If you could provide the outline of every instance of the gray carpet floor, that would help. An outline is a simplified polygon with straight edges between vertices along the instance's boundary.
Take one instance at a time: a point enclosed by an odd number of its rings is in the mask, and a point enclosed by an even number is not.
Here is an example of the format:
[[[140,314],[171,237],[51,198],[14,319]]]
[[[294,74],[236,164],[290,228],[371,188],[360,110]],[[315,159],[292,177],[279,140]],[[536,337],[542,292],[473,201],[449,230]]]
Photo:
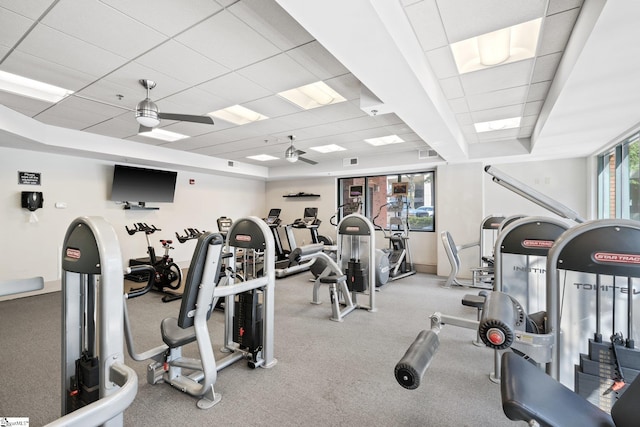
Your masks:
[[[398,385],[393,375],[394,367],[421,329],[429,328],[429,315],[436,311],[475,320],[476,310],[460,305],[462,295],[476,291],[462,288],[443,289],[443,278],[419,274],[390,283],[377,293],[377,313],[357,309],[341,323],[329,321],[330,308],[327,288],[322,289],[323,305],[311,305],[312,289],[309,272],[280,280],[276,282],[275,353],[278,363],[271,369],[251,369],[241,361],[219,372],[215,388],[222,396],[222,401],[210,410],[198,410],[195,399],[164,384],[151,385],[146,382],[146,363],[132,361],[127,354],[126,362],[136,370],[139,378],[139,389],[135,400],[124,416],[126,426],[212,425],[253,426],[512,426],[501,410],[499,386],[489,381],[493,357],[491,350],[472,345],[475,331],[447,326],[440,332],[440,347],[418,390],[407,390]],[[0,360],[0,417],[29,417],[31,426],[42,425],[58,417],[60,409],[60,293],[0,302]],[[161,318],[178,315],[179,301],[162,304],[160,294],[150,293],[128,303],[138,352],[161,343],[159,325]],[[209,323],[214,348],[221,347],[223,314],[215,311]],[[185,354],[197,357],[195,344]]]

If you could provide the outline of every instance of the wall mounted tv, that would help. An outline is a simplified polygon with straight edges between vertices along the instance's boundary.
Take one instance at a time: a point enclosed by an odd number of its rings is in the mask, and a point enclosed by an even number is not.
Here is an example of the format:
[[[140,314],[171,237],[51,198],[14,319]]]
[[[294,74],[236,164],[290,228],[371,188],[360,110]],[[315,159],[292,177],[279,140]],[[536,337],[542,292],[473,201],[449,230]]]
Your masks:
[[[161,170],[142,168],[115,164],[110,201],[133,202],[139,202],[139,206],[144,207],[146,202],[166,202],[171,203],[174,199],[177,172]]]

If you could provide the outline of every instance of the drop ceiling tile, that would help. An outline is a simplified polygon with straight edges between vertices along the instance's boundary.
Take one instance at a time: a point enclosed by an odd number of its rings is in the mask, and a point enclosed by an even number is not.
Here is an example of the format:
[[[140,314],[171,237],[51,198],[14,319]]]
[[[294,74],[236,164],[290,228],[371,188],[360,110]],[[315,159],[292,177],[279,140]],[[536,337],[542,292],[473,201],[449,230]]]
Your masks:
[[[89,84],[95,80],[95,75],[87,74],[60,64],[54,63],[44,59],[19,51],[13,51],[2,64],[0,68],[4,71],[20,75],[71,90],[76,91]]]
[[[261,86],[275,93],[316,82],[318,78],[284,53],[269,58],[246,67],[238,71],[239,74],[251,80]]]
[[[123,57],[133,58],[164,41],[166,37],[157,31],[106,5],[96,0],[59,2],[40,22],[52,28]],[[87,19],[87,17],[99,17],[99,19]]]
[[[523,115],[526,116],[530,116],[534,115],[535,116],[539,115],[540,112],[543,104],[543,101],[535,101],[531,102],[526,102],[525,107]]]
[[[200,115],[206,114],[216,110],[230,106],[230,102],[226,99],[204,91],[196,87],[181,91],[156,102],[161,112],[165,112]]]
[[[161,99],[186,89],[191,85],[184,82],[176,80],[168,76],[163,73],[152,69],[135,62],[130,62],[110,74],[103,79],[107,82],[129,89],[132,94],[135,90],[139,94],[134,104],[135,104],[146,97],[146,90],[139,82],[140,79],[145,79],[152,80],[156,83],[156,87],[150,91],[150,98],[155,101],[161,100]]]
[[[11,11],[0,7],[0,45],[5,46],[8,48],[13,48],[15,44],[19,41],[22,36],[34,22],[34,21]]]
[[[444,94],[447,99],[461,98],[465,96],[459,77],[455,76],[447,79],[440,80],[440,84]]]
[[[465,98],[459,98],[455,99],[449,100],[449,104],[454,114],[466,113],[469,112],[469,108]]]
[[[10,10],[23,16],[33,20],[40,18],[43,13],[49,8],[51,4],[55,3],[59,0],[31,0],[27,1],[17,0],[0,0],[0,7]]]
[[[94,125],[100,122],[110,119],[113,115],[120,114],[121,110],[101,104],[73,97],[69,97],[36,116],[37,119],[45,123],[56,126],[68,127],[74,129],[80,130]]]
[[[534,101],[544,100],[546,97],[552,81],[545,81],[541,82],[532,84],[529,88],[529,92],[527,98],[527,102]]]
[[[183,1],[178,3],[174,0],[138,0],[134,1],[126,0],[100,0],[103,2],[133,18],[168,36],[174,36],[204,19],[222,10],[222,6],[210,0],[195,0]]]
[[[203,91],[225,99],[229,101],[225,108],[232,105],[239,104],[263,98],[272,94],[272,92],[257,84],[245,77],[237,73],[229,73],[197,86]]]
[[[519,86],[528,85],[534,60],[528,59],[478,71],[467,73],[460,76],[465,93],[469,95],[500,90]]]
[[[532,78],[532,83],[536,83],[540,82],[553,80],[556,71],[562,55],[561,53],[554,53],[549,55],[541,56],[537,57]]]
[[[283,8],[275,1],[253,0],[243,0],[232,5],[228,10],[280,49],[286,51],[298,46],[311,42],[313,38],[298,22],[291,18]]]
[[[223,66],[182,44],[172,40],[170,40],[165,43],[150,51],[135,60],[136,62],[187,83],[194,85],[207,81],[230,71],[229,69]]]
[[[557,52],[562,52],[565,48],[578,15],[580,9],[576,8],[565,12],[552,15],[546,18],[544,24],[540,43],[537,54],[541,56]]]
[[[462,126],[468,126],[474,124],[473,119],[470,113],[461,113],[463,114],[458,114],[456,115],[456,119],[459,125]]]
[[[582,6],[584,0],[550,0],[547,12],[547,15],[551,15],[570,9]]]
[[[317,41],[314,41],[287,51],[287,55],[289,56],[303,67],[316,76],[320,80],[327,80],[337,76],[348,74],[349,72],[346,68]]]
[[[458,76],[458,71],[452,53],[451,49],[448,45],[443,47],[426,52],[426,55],[430,65],[435,74],[438,79],[443,79]]]
[[[337,77],[326,80],[325,81],[326,84],[336,91],[346,99],[349,100],[359,100],[361,91],[361,85],[360,81],[353,76],[354,75],[349,73]]]
[[[295,113],[300,111],[300,108],[286,100],[276,95],[269,96],[249,102],[244,103],[245,107],[261,113],[268,117],[273,118]]]
[[[491,109],[487,110],[477,111],[471,113],[474,123],[505,119],[510,118],[517,117],[521,117],[523,112],[524,104],[515,105]]]
[[[429,51],[447,45],[448,43],[435,0],[426,0],[409,5],[405,7],[405,12],[411,24],[423,51]]]
[[[526,116],[522,117],[520,124],[520,128],[530,127],[534,126],[537,121],[538,117],[538,115],[528,115],[530,116]]]
[[[527,85],[485,93],[470,95],[467,99],[468,104],[471,111],[477,111],[518,104],[523,104],[526,99],[528,89]]]
[[[453,43],[486,33],[541,17],[544,15],[546,0],[488,0],[484,1],[468,0],[437,0],[437,4],[449,42]]]
[[[32,117],[53,105],[47,102],[21,96],[8,92],[0,91],[0,104],[19,112],[27,116]]]
[[[342,102],[340,103],[324,106],[309,110],[309,112],[323,121],[323,123],[347,120],[360,117],[369,116],[361,110],[358,106],[348,102]]]
[[[96,124],[96,125],[83,129],[92,133],[123,139],[136,135],[139,129],[139,125],[136,121],[133,112],[129,114],[125,114]]]
[[[281,52],[278,48],[236,17],[227,11],[223,10],[205,21],[178,35],[175,39],[220,64],[231,69],[238,69],[265,59]]]
[[[289,129],[294,130],[301,129],[326,123],[326,121],[321,117],[317,116],[313,114],[309,111],[301,111],[296,113],[283,116],[273,119],[272,120],[282,123],[288,126]]]
[[[44,25],[39,25],[30,32],[18,47],[18,51],[32,55],[53,63],[67,67],[94,76],[102,76],[110,72],[123,64],[125,59],[120,56]]]
[[[174,121],[170,124],[161,128],[168,131],[179,133],[191,137],[206,135],[217,130],[221,130],[220,123],[214,119],[215,122],[214,125],[208,124],[197,123],[182,121]]]

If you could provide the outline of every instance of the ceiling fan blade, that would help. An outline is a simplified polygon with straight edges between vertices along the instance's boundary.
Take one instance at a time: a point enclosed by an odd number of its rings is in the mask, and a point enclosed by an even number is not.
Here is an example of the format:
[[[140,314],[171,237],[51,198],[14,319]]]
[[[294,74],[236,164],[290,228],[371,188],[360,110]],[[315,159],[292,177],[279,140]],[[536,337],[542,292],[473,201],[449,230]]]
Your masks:
[[[140,124],[138,133],[141,133],[150,132],[154,129],[149,127],[141,125]]]
[[[214,124],[213,119],[209,116],[201,116],[181,114],[165,113],[158,113],[159,118],[162,119],[181,121],[192,122],[206,124]]]
[[[300,150],[296,149],[296,152],[298,155],[302,155],[306,153],[305,151]]]
[[[318,163],[318,162],[302,157],[298,157],[298,160],[305,162],[309,164],[314,165]]]

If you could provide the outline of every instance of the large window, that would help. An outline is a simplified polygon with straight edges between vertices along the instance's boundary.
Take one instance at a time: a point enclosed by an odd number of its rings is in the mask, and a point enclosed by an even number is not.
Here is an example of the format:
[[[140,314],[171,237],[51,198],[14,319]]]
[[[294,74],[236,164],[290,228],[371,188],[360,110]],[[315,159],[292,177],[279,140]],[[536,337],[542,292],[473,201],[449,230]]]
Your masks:
[[[408,226],[410,231],[434,231],[435,212],[434,171],[408,174],[401,174],[345,178],[339,179],[339,205],[343,206],[340,213],[340,218],[354,212],[359,212],[374,221],[374,225],[394,230]]]
[[[609,151],[598,157],[598,218],[620,218],[640,220],[640,165],[639,161],[640,145],[640,133],[636,133]]]

